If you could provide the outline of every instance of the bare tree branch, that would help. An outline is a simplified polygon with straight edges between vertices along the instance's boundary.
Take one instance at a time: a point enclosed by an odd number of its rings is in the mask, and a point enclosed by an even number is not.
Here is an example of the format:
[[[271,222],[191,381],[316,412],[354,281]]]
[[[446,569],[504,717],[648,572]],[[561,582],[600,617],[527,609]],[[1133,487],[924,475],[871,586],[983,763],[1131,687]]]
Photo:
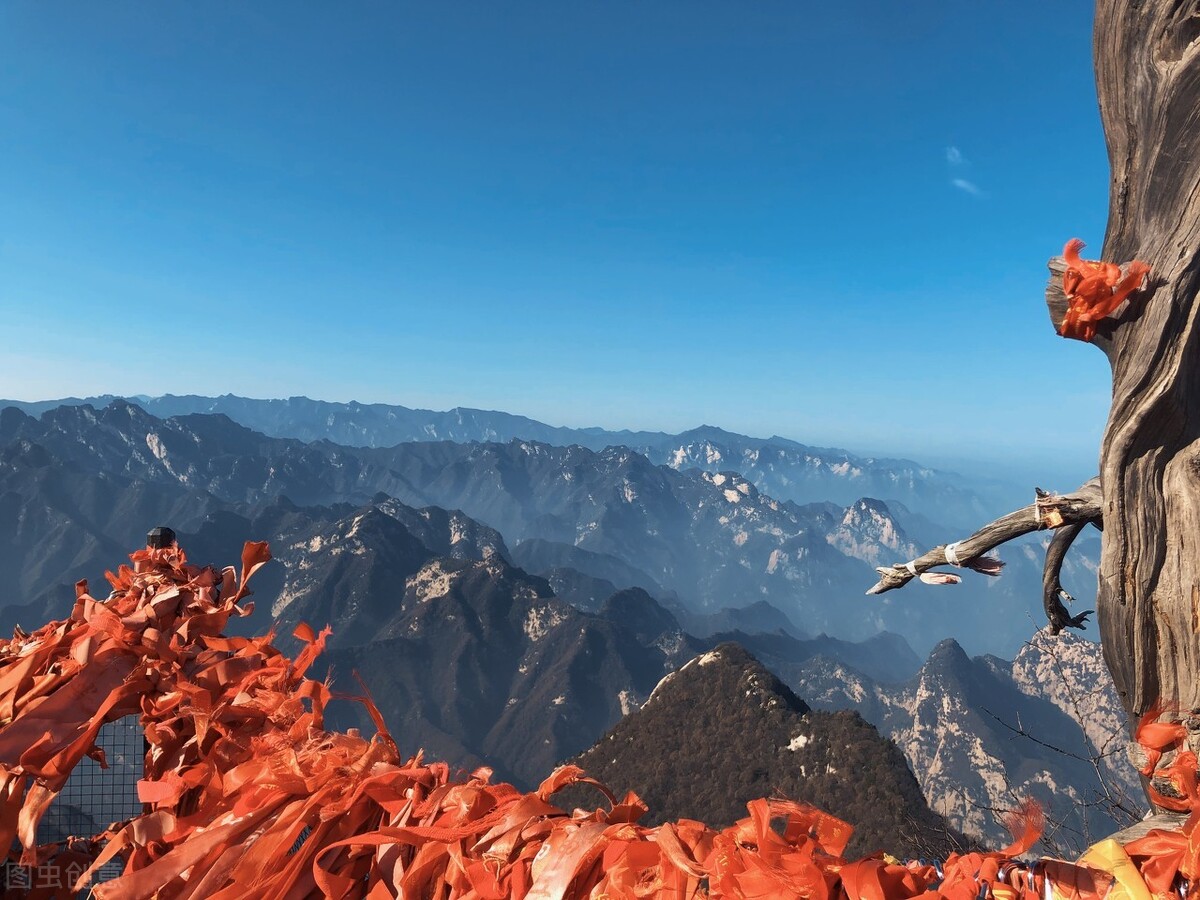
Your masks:
[[[952,565],[976,569],[987,574],[998,574],[998,569],[980,562],[980,558],[990,550],[1015,538],[1031,532],[1098,520],[1102,514],[1099,478],[1092,478],[1073,493],[1062,495],[1049,494],[1039,490],[1035,503],[1004,516],[985,526],[964,540],[936,547],[915,560],[877,568],[880,579],[866,594],[880,594],[903,586],[913,579],[939,566]]]
[[[1089,523],[1100,527],[1100,519],[1064,525],[1057,530],[1047,549],[1043,577],[1043,601],[1052,634],[1058,634],[1065,628],[1085,629],[1087,618],[1095,610],[1086,610],[1072,617],[1062,603],[1062,599],[1072,602],[1074,598],[1063,588],[1060,581],[1061,569],[1067,552],[1078,536]]]
[[[1081,698],[1077,693],[1072,679],[1068,677],[1059,654],[1052,644],[1042,644],[1039,650],[1049,656],[1057,673],[1061,687],[1065,690],[1071,705],[1072,717],[1079,726],[1084,739],[1091,752],[1090,763],[1103,792],[1102,803],[1106,808],[1109,816],[1115,822],[1131,825],[1141,817],[1142,811],[1138,802],[1128,795],[1110,770],[1106,770],[1105,764],[1109,757],[1118,757],[1125,744],[1109,749],[1111,745],[1121,732],[1114,732],[1105,739],[1103,746],[1097,746],[1085,724],[1085,714],[1081,705]],[[1095,695],[1100,689],[1094,688],[1089,694]],[[1065,526],[1055,537],[1065,531]],[[1129,724],[1126,720],[1126,731]]]
[[[1027,739],[1049,750],[1075,760],[1086,763],[1092,763],[1091,759],[1046,742],[1038,738],[1026,730],[1018,713],[1016,726],[1009,723],[985,707],[982,707],[983,711],[996,722],[1016,735]]]

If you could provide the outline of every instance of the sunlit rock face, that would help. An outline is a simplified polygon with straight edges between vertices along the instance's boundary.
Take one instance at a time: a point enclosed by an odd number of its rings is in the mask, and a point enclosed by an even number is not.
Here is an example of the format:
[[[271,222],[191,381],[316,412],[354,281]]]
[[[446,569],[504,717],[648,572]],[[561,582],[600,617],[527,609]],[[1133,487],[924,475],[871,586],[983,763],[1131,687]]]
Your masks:
[[[939,643],[915,677],[902,684],[880,684],[845,665],[827,660],[810,660],[789,683],[819,708],[854,708],[896,741],[911,765],[932,808],[969,833],[995,843],[1006,839],[1006,832],[991,810],[1012,809],[1023,796],[1036,797],[1059,827],[1053,828],[1050,839],[1071,850],[1127,824],[1130,816],[1114,804],[1127,805],[1135,816],[1145,803],[1137,777],[1124,755],[1124,718],[1098,645],[1074,635],[1051,636],[1042,630],[1010,662],[989,656],[969,658],[954,640]]]

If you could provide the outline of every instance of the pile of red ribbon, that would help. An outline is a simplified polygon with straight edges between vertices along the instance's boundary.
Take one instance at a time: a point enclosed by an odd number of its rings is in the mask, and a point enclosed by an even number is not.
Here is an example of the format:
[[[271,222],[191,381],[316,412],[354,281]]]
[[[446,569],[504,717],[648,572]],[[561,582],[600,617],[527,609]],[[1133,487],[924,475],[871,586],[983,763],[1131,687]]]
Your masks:
[[[881,854],[851,862],[842,856],[853,828],[818,810],[780,799],[753,801],[746,818],[720,831],[689,819],[650,828],[636,824],[647,808],[633,793],[619,799],[571,765],[559,768],[533,794],[491,782],[487,768],[453,778],[448,766],[401,755],[370,700],[362,699],[379,727],[375,737],[326,731],[322,718],[330,687],[306,676],[330,632],[296,629],[305,647],[291,660],[272,645],[270,636],[252,639],[222,637],[228,617],[248,613],[247,581],[270,557],[266,544],[249,543],[239,572],[191,566],[179,548],[139,551],[110,578],[114,591],[105,602],[92,598],[82,582],[71,617],[0,643],[0,840],[15,845],[9,867],[75,866],[80,875],[70,886],[12,890],[5,896],[68,897],[108,861],[121,861],[124,874],[93,889],[100,898],[461,898],[467,900],[576,898],[809,897],[819,900],[886,900],[923,897],[973,900],[983,894],[1002,900],[1041,900],[1048,878],[1087,898],[1114,883],[1081,867],[1026,869],[1012,861],[1032,848],[1041,831],[1041,812],[1031,803],[1012,815],[1013,844],[998,852],[954,855],[941,866],[900,862]],[[54,845],[36,844],[37,824],[82,756],[93,754],[100,726],[129,714],[139,715],[149,746],[139,793],[145,812],[102,832]],[[1156,892],[1197,868],[1189,831],[1183,836],[1153,836],[1127,848]],[[593,785],[607,800],[602,808],[567,813],[549,802],[559,788],[580,782]],[[1177,764],[1186,797],[1195,798],[1195,758]],[[1148,734],[1161,751],[1178,742],[1178,731]]]
[[[1057,331],[1061,336],[1089,342],[1094,339],[1098,324],[1113,313],[1132,292],[1140,287],[1150,269],[1146,263],[1136,260],[1130,263],[1124,276],[1119,265],[1100,261],[1083,260],[1078,254],[1084,247],[1084,242],[1076,238],[1068,241],[1064,248],[1063,257],[1066,268],[1063,275],[1062,287],[1069,306]]]

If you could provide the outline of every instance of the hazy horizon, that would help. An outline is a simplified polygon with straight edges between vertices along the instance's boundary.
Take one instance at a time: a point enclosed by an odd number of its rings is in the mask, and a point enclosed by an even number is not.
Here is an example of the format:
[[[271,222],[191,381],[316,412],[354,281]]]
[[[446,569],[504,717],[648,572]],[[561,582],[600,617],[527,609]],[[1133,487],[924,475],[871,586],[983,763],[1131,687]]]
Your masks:
[[[714,427],[725,431],[761,439],[778,437],[816,448],[844,450],[859,457],[905,459],[930,467],[960,474],[1013,482],[1027,481],[1060,490],[1070,489],[1095,474],[1095,462],[1072,458],[1047,458],[1025,461],[982,453],[975,455],[960,452],[916,451],[910,452],[898,447],[862,447],[836,440],[823,440],[804,435],[782,434],[777,431],[747,432],[728,427],[717,421],[691,423],[676,427],[633,427],[619,423],[605,424],[580,419],[578,423],[548,420],[517,409],[488,409],[463,402],[437,409],[413,404],[358,400],[354,398],[340,400],[300,395],[291,396],[320,402],[372,404],[377,403],[438,412],[447,412],[457,408],[522,416],[548,426],[581,429],[594,428],[615,432],[656,432],[678,434],[705,427]],[[0,402],[43,403],[67,400],[85,400],[91,397],[70,396],[29,398],[0,397]],[[139,397],[154,398],[164,396],[140,392],[122,395],[91,395],[96,397],[121,396],[135,400]],[[268,401],[291,399],[291,397],[252,397],[227,393],[247,399]]]
[[[1048,19],[1032,1],[902,9],[879,0],[854,9],[678,2],[530,7],[375,5],[352,12],[317,5],[212,3],[202,9],[135,2],[74,8],[70,17],[25,0],[0,7],[0,101],[10,136],[0,148],[0,303],[6,352],[0,358],[2,397],[156,393],[318,397],[421,407],[498,409],[569,427],[678,431],[706,422],[737,432],[925,461],[974,459],[1052,478],[1093,468],[1110,396],[1103,354],[1053,334],[1042,299],[1046,260],[1076,235],[1098,250],[1104,227],[1109,177],[1091,70],[1091,6],[1073,1]]]

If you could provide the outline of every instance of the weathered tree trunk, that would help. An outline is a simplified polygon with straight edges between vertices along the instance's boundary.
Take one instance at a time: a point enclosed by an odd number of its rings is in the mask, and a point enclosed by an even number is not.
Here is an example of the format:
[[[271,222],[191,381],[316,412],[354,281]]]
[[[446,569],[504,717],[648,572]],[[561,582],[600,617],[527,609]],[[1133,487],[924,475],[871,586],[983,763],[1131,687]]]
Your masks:
[[[1105,658],[1128,712],[1135,718],[1159,700],[1178,701],[1184,713],[1200,708],[1200,322],[1200,38],[1200,0],[1098,0],[1094,36],[1097,88],[1111,165],[1110,212],[1102,259],[1123,263],[1139,258],[1152,266],[1149,283],[1102,326],[1095,342],[1109,357],[1113,376],[1113,404],[1099,455],[1104,533],[1097,608]]]

